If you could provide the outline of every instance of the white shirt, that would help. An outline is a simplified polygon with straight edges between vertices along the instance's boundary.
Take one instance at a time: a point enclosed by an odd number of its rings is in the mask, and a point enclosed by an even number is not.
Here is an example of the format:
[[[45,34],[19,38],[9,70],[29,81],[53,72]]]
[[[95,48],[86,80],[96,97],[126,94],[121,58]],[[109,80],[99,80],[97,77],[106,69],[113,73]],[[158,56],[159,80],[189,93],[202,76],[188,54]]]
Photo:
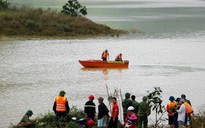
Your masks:
[[[186,105],[182,104],[179,109],[178,111],[177,109],[178,115],[178,121],[180,121],[185,122],[186,110],[185,106]]]

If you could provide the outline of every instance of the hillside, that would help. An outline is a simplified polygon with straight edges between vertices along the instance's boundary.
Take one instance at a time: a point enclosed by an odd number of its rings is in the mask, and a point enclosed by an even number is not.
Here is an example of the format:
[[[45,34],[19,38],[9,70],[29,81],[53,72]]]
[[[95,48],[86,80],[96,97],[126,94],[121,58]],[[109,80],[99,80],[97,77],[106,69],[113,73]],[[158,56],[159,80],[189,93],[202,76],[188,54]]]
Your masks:
[[[97,24],[90,20],[86,18],[81,16],[75,17],[69,16],[50,9],[44,10],[41,8],[33,8],[24,6],[20,7],[12,6],[13,7],[9,7],[6,11],[0,11],[0,22],[1,20],[0,28],[0,35],[3,36],[27,36],[32,37],[30,36],[53,37],[74,38],[78,37],[103,36],[110,36],[122,34],[126,33],[126,31],[122,30],[114,30],[107,26],[99,24]]]

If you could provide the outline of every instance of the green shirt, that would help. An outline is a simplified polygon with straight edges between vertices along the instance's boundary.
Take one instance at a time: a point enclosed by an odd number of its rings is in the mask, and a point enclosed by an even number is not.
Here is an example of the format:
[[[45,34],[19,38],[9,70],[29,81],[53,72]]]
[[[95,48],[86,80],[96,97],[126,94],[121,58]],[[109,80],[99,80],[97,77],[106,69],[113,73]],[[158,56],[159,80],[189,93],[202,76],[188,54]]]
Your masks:
[[[30,120],[28,116],[26,115],[25,114],[21,120],[21,123],[26,123],[30,122]]]
[[[150,108],[148,104],[149,103],[147,103],[144,101],[143,101],[139,103],[139,108],[138,115],[141,116],[148,116],[150,113]]]
[[[129,106],[132,106],[132,101],[129,99],[125,99],[122,101],[123,113],[127,113],[127,110]]]
[[[135,114],[137,114],[139,109],[139,103],[137,101],[133,100],[132,101],[132,106],[133,106],[135,110],[134,109]]]

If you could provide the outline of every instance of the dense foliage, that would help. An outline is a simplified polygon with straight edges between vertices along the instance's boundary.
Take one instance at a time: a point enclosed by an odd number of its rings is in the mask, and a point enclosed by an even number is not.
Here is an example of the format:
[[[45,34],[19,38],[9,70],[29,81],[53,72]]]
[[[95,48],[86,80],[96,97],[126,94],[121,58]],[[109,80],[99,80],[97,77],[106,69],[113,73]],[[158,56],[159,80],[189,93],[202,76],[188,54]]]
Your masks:
[[[0,0],[0,11],[3,11],[1,10],[6,11],[4,10],[8,9],[9,3],[8,4],[7,0],[6,1],[2,0]]]
[[[73,16],[77,16],[86,15],[87,13],[87,8],[86,7],[81,5],[77,0],[68,0],[68,2],[63,6],[63,10],[61,12],[68,15]]]

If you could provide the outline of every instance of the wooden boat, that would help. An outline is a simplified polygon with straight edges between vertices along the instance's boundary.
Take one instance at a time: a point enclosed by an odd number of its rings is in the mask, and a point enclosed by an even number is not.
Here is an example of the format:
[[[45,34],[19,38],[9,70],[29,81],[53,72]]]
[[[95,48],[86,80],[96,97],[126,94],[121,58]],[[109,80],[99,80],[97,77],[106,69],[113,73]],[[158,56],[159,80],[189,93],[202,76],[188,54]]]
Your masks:
[[[82,66],[86,67],[97,68],[127,68],[129,64],[129,61],[128,60],[120,61],[109,61],[95,60],[79,60],[79,62]]]

